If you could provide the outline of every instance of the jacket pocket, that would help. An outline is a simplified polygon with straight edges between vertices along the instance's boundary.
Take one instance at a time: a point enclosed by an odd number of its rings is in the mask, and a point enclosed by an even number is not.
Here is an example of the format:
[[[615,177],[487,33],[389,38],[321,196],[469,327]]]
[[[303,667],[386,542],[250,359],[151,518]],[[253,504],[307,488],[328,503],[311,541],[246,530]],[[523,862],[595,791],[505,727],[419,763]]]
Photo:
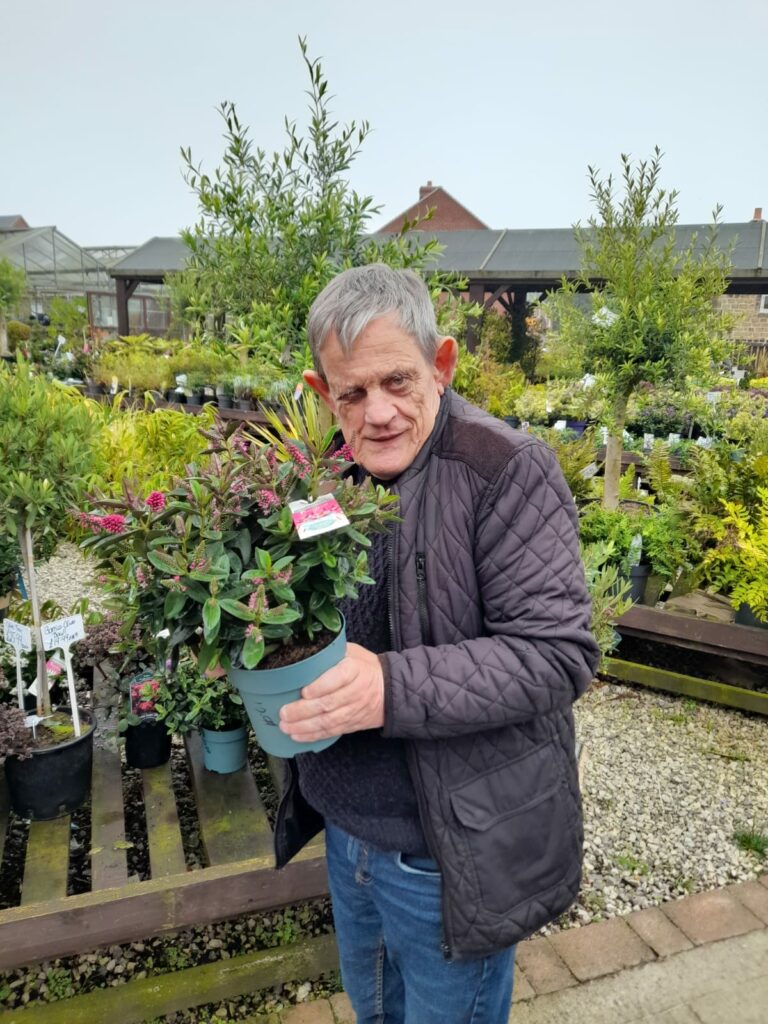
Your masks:
[[[493,913],[502,914],[544,892],[573,873],[579,866],[581,854],[579,839],[573,826],[574,814],[571,796],[562,778],[556,752],[549,743],[491,772],[487,772],[452,791],[450,797],[453,812],[462,826],[482,904]]]

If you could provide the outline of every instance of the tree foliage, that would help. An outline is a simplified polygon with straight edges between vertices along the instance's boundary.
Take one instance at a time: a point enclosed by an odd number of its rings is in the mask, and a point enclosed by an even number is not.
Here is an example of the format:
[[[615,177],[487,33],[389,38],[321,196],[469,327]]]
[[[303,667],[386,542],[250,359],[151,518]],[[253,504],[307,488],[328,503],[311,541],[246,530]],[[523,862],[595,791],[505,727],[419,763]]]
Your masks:
[[[660,187],[662,153],[657,146],[651,159],[633,163],[629,156],[622,154],[622,191],[617,195],[613,177],[601,178],[598,169],[588,168],[594,212],[586,229],[576,226],[575,233],[582,254],[579,273],[546,301],[545,308],[555,321],[559,342],[580,353],[585,371],[602,375],[612,414],[606,469],[605,504],[616,504],[623,430],[628,400],[642,382],[668,382],[684,391],[692,382],[705,384],[729,350],[728,332],[733,322],[717,305],[716,301],[726,290],[730,256],[717,248],[717,227],[720,208],[715,209],[712,225],[704,237],[694,236],[686,247],[680,247],[676,234],[678,193]],[[587,290],[592,300],[588,305],[577,297]]]
[[[226,320],[241,320],[257,339],[275,335],[282,345],[286,357],[302,348],[308,309],[318,293],[339,270],[380,260],[396,266],[422,267],[440,251],[434,240],[421,246],[406,236],[416,222],[408,223],[401,234],[379,243],[366,236],[369,221],[378,211],[371,197],[358,194],[348,184],[348,173],[371,128],[366,121],[341,125],[330,114],[328,84],[318,60],[308,57],[306,42],[300,38],[301,53],[310,78],[308,126],[303,134],[291,120],[285,119],[286,146],[270,156],[253,143],[232,102],[222,102],[219,111],[225,125],[223,163],[210,175],[194,162],[190,148],[182,149],[186,180],[198,200],[199,218],[195,225],[181,233],[191,252],[187,268],[170,282],[171,290],[186,319],[201,322],[211,315],[221,334]]]
[[[26,292],[27,283],[24,271],[16,267],[8,260],[4,258],[0,260],[0,355],[8,354],[7,319],[10,313],[14,311]]]

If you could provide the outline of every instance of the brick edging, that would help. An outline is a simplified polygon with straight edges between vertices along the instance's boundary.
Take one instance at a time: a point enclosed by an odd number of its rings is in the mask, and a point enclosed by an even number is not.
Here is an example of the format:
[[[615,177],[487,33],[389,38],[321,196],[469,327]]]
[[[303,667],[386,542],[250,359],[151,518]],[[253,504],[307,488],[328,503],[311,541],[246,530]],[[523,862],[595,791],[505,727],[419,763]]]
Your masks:
[[[757,879],[699,893],[653,907],[584,926],[526,940],[518,946],[516,963],[515,1002],[550,993],[651,961],[659,960],[697,946],[768,927],[768,874]]]
[[[518,944],[515,972],[514,1001],[518,1002],[554,992],[644,963],[659,960],[691,948],[768,927],[768,873],[758,879],[699,893],[625,915],[544,936],[536,936]],[[338,994],[330,1000],[321,1000],[292,1007],[281,1016],[282,1024],[353,1024],[354,1018],[346,995]]]

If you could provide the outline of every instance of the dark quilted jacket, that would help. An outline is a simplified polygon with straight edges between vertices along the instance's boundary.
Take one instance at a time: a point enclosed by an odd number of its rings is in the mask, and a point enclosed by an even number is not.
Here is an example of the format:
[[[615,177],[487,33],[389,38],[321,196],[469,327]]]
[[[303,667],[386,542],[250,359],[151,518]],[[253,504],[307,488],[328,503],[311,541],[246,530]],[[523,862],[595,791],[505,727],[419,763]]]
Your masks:
[[[571,705],[590,683],[599,653],[589,630],[590,604],[579,560],[575,509],[553,452],[533,437],[516,432],[448,391],[429,440],[397,484],[402,522],[393,534],[389,599],[393,650],[381,656],[385,677],[385,736],[403,738],[428,843],[443,872],[444,955],[460,959],[487,955],[521,940],[566,909],[578,893],[581,871],[582,826]],[[281,805],[275,832],[277,863],[281,867],[323,823],[301,798],[293,778]]]

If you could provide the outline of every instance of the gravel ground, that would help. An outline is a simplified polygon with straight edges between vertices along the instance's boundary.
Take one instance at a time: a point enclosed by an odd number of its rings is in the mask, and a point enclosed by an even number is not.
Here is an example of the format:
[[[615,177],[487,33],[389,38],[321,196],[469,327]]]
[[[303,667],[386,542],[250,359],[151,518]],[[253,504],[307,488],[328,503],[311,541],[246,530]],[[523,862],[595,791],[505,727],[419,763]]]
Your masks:
[[[98,584],[93,575],[93,566],[75,545],[66,543],[60,546],[55,556],[45,563],[36,564],[35,571],[40,600],[53,600],[66,611],[79,599],[86,596],[94,608],[101,608],[100,593]]]
[[[576,707],[577,730],[586,750],[583,778],[585,817],[585,866],[583,886],[576,906],[544,932],[586,924],[736,881],[752,879],[768,869],[768,857],[741,849],[735,838],[737,832],[768,836],[768,720],[638,688],[597,682]],[[0,1001],[12,1006],[37,998],[50,999],[139,976],[177,969],[326,930],[329,920],[327,903],[190,930],[171,937],[120,946],[0,976]],[[307,983],[166,1018],[172,1023],[243,1018],[256,1010],[276,1010],[287,1003],[334,990],[334,979],[311,986]],[[88,567],[75,548],[69,548],[39,571],[42,596],[54,598],[66,608],[88,589]]]

